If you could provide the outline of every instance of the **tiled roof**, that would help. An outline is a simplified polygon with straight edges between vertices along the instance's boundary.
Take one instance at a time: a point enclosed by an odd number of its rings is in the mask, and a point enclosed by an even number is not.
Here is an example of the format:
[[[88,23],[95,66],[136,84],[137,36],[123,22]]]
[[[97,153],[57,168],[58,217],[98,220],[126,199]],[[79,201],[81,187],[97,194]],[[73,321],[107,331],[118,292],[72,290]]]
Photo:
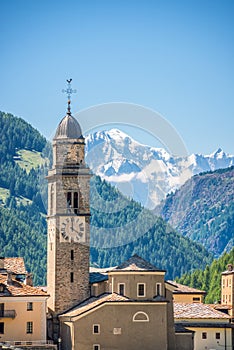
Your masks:
[[[197,303],[180,303],[174,302],[174,318],[177,319],[229,319],[230,317],[222,312],[216,310],[207,304]]]
[[[209,304],[210,306],[216,310],[230,310],[233,308],[229,305],[221,304]]]
[[[181,294],[185,293],[190,294],[206,294],[206,292],[202,290],[197,289],[183,285],[174,281],[170,281],[170,280],[166,282],[168,282],[176,287],[174,291],[175,294]]]
[[[7,284],[7,276],[5,275],[0,275],[0,284],[5,286],[4,287],[4,291],[0,293],[0,297],[15,296],[48,296],[48,294],[40,289],[36,287],[32,287],[27,285],[12,278],[12,280],[11,284]]]
[[[112,270],[110,271],[112,272],[121,270],[124,271],[163,271],[165,270],[160,270],[156,268],[156,267],[137,255],[135,253],[135,255]]]
[[[91,284],[93,283],[104,282],[102,281],[108,280],[108,275],[106,274],[101,273],[97,272],[91,272],[89,275],[89,279]]]
[[[115,293],[105,293],[97,297],[92,297],[82,302],[72,309],[60,316],[64,316],[75,317],[90,310],[95,308],[100,305],[107,302],[125,301],[129,300],[128,298]]]
[[[27,272],[25,268],[24,259],[21,257],[15,257],[11,258],[4,258],[4,269],[9,270],[15,274],[26,274]]]

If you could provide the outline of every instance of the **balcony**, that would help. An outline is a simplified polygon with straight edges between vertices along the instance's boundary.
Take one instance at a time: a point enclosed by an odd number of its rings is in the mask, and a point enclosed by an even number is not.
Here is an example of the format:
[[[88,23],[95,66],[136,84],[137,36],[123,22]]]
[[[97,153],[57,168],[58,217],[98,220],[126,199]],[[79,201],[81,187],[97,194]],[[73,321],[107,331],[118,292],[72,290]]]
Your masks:
[[[12,319],[16,317],[16,313],[15,310],[0,310],[0,318],[12,318]]]

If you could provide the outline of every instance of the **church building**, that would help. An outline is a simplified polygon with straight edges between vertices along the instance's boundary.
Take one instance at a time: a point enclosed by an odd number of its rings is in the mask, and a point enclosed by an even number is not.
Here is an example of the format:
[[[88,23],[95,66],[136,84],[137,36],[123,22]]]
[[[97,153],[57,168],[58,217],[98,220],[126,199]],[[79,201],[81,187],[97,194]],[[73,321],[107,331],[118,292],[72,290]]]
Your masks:
[[[89,199],[91,171],[85,162],[85,142],[79,123],[71,114],[70,103],[70,94],[72,90],[68,80],[68,108],[66,116],[60,122],[53,140],[53,165],[48,174],[48,242],[47,291],[50,296],[48,300],[48,338],[58,342],[62,350],[101,350],[106,349],[133,350],[176,350],[176,339],[184,332],[176,333],[174,326],[172,294],[174,288],[169,284],[165,282],[165,271],[157,268],[136,255],[114,268],[96,278],[89,270],[90,214],[90,206]],[[188,345],[187,350],[193,349]]]

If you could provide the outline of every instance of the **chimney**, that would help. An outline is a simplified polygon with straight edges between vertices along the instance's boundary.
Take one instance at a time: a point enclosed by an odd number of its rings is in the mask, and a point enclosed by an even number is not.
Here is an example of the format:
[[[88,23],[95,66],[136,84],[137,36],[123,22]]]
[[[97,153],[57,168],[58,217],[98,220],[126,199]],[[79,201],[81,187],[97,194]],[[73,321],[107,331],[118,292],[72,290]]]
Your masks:
[[[0,257],[0,269],[4,269],[4,257]]]
[[[7,285],[11,285],[12,283],[12,272],[9,270],[7,270]]]
[[[26,280],[25,279],[25,284],[29,286],[33,286],[33,277],[32,273],[27,273]]]
[[[231,271],[229,272],[233,271],[233,265],[232,264],[228,264],[227,267],[228,271]]]

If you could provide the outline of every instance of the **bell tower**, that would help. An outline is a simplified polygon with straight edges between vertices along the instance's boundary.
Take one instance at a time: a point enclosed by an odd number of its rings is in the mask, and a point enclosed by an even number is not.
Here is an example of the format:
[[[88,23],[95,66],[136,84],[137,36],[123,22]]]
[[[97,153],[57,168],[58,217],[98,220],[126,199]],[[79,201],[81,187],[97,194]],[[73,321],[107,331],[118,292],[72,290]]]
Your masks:
[[[79,124],[75,118],[71,115],[70,100],[70,95],[73,91],[70,85],[71,81],[69,79],[67,92],[68,96],[68,108],[66,116],[62,119],[56,131],[53,141],[53,165],[47,176],[48,184],[48,214],[47,218],[48,226],[47,267],[47,285],[49,297],[48,302],[48,310],[52,318],[56,318],[58,314],[72,307],[82,300],[89,298],[89,260],[90,222],[90,208],[89,197],[91,172],[85,163],[85,141]]]

